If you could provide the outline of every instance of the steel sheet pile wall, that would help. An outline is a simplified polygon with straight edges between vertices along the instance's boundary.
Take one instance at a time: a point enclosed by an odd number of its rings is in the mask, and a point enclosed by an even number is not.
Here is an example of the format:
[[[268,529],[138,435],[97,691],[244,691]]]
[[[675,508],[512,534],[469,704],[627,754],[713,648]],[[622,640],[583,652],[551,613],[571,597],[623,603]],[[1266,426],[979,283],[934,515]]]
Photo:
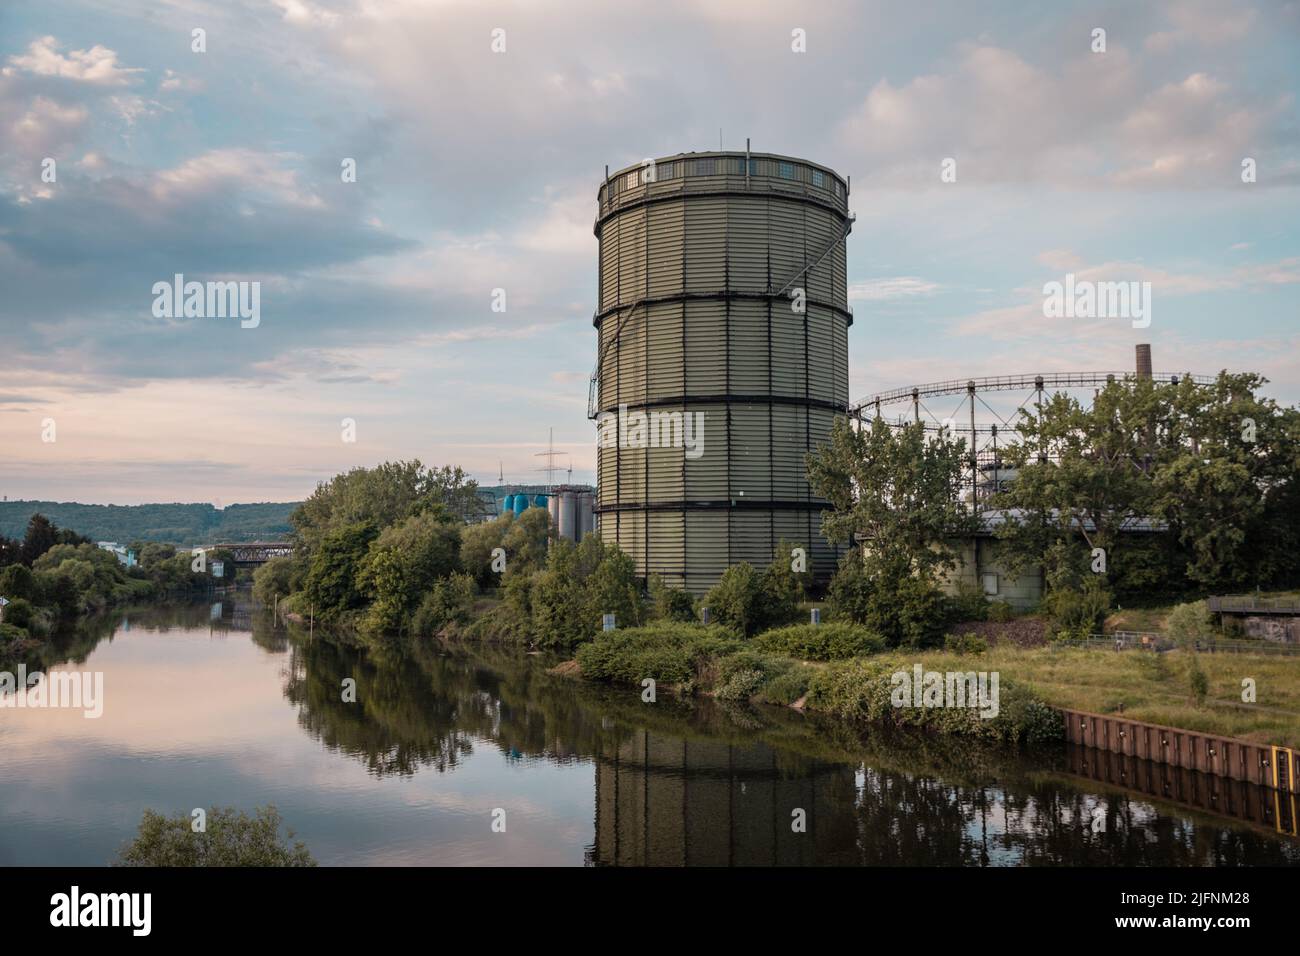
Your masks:
[[[597,412],[678,412],[703,424],[697,447],[637,447],[633,440],[598,449],[597,522],[602,534],[633,556],[640,574],[659,573],[670,583],[699,593],[713,585],[728,566],[743,561],[765,566],[781,538],[807,547],[812,570],[824,580],[833,570],[838,555],[819,533],[822,501],[813,497],[806,478],[805,455],[826,440],[834,417],[848,405],[847,329],[849,325],[844,237],[849,226],[846,183],[827,168],[785,157],[725,152],[677,156],[656,160],[653,175],[636,166],[614,175],[600,188],[600,210],[595,229],[600,245],[599,305],[596,314],[601,360]],[[783,285],[806,290],[806,310],[797,312]]]

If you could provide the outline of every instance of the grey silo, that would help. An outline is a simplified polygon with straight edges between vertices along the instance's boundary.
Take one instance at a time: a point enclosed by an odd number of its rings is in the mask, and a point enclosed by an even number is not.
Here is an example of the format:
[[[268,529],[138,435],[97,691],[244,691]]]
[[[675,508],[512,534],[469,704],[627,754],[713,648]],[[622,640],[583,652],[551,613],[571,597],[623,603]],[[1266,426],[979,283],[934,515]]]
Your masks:
[[[819,533],[822,501],[814,497],[806,479],[805,455],[827,439],[835,415],[846,413],[848,403],[846,238],[851,228],[847,182],[827,167],[792,157],[746,152],[709,152],[674,155],[621,170],[601,183],[595,232],[599,241],[598,368],[590,401],[592,415],[644,412],[703,414],[702,454],[693,459],[680,447],[632,447],[623,442],[598,449],[597,522],[602,535],[632,555],[640,574],[660,573],[668,582],[698,593],[712,586],[728,566],[744,561],[765,566],[782,538],[807,547],[811,569],[824,580],[832,571],[838,554]],[[806,294],[806,309],[797,312],[789,293],[799,288]]]

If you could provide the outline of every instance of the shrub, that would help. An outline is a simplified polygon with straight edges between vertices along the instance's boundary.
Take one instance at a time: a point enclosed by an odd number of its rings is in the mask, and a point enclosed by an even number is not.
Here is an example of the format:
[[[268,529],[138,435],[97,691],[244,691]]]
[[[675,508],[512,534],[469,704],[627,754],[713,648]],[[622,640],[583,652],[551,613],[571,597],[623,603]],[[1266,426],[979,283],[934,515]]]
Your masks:
[[[860,552],[854,548],[843,558],[829,585],[827,597],[832,616],[837,620],[862,624],[867,620],[873,588],[864,566]]]
[[[253,578],[253,597],[264,606],[275,606],[278,597],[282,598],[293,592],[294,563],[291,557],[273,557],[254,571]]]
[[[668,621],[687,622],[696,620],[695,602],[691,595],[684,590],[673,588],[664,583],[660,575],[651,574],[648,581],[648,589],[656,619]]]
[[[804,660],[829,661],[877,653],[885,648],[885,638],[858,625],[842,622],[832,622],[819,625],[794,625],[762,632],[752,639],[753,645],[762,651],[786,655]]]
[[[1164,624],[1164,630],[1183,647],[1211,641],[1216,634],[1212,615],[1205,600],[1176,605],[1169,613]]]
[[[988,620],[993,622],[1002,623],[1007,623],[1015,618],[1015,610],[1009,603],[1000,601],[989,602],[988,609]]]
[[[969,632],[959,636],[952,634],[946,636],[944,646],[946,650],[959,654],[981,654],[988,651],[988,642],[984,637]]]
[[[736,632],[722,627],[659,622],[641,627],[602,632],[577,650],[577,659],[585,678],[638,685],[646,677],[661,683],[685,685],[693,689],[699,679],[714,667],[717,659],[744,648]]]
[[[4,622],[14,627],[26,630],[31,624],[34,616],[34,608],[31,602],[24,598],[18,598],[11,601],[4,611]]]
[[[475,578],[467,573],[456,573],[435,583],[434,587],[424,598],[412,619],[412,632],[418,635],[433,635],[450,623],[465,623],[469,621],[477,590]]]
[[[1044,600],[1043,607],[1050,620],[1048,631],[1050,637],[1061,639],[1085,636],[1102,631],[1106,616],[1111,606],[1111,595],[1098,580],[1090,579],[1079,589],[1062,587],[1052,590]]]
[[[892,673],[909,668],[906,661],[888,658],[862,658],[849,661],[835,662],[817,670],[811,677],[808,689],[808,706],[851,720],[869,720],[900,726],[914,726],[997,742],[1039,743],[1062,739],[1063,726],[1059,715],[1027,688],[1011,681],[1000,681],[998,716],[986,719],[973,707],[895,707],[891,699],[894,688]]]
[[[778,558],[762,573],[746,562],[729,567],[714,588],[709,591],[703,602],[717,621],[748,636],[770,628],[790,623],[798,613],[797,595],[801,593],[797,577],[789,568],[789,563]]]
[[[956,593],[947,596],[946,603],[949,619],[953,623],[988,620],[990,608],[989,602],[981,589],[963,583],[956,588]]]

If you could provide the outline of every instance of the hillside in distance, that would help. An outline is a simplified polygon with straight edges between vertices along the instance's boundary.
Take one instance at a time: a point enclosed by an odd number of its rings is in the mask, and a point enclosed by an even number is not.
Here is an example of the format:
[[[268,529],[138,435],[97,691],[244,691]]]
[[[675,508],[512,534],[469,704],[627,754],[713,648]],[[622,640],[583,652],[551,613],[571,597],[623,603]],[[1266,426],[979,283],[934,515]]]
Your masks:
[[[288,516],[299,502],[234,504],[218,509],[209,503],[179,503],[132,505],[104,505],[26,500],[0,502],[0,535],[21,540],[32,514],[40,512],[61,528],[66,528],[97,541],[104,540],[127,544],[136,541],[155,541],[181,545],[281,539],[291,531]]]

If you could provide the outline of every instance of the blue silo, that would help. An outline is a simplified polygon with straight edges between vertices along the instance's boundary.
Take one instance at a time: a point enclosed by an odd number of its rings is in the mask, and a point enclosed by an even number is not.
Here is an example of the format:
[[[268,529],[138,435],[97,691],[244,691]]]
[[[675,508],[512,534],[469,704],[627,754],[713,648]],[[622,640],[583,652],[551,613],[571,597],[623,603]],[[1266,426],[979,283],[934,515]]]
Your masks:
[[[547,508],[547,496],[544,494],[537,494],[533,500],[533,506],[540,508]]]
[[[528,508],[529,504],[529,498],[527,494],[520,493],[514,496],[513,507],[514,514],[518,515]]]
[[[501,510],[502,514],[509,513],[513,510],[514,495],[506,495]]]

